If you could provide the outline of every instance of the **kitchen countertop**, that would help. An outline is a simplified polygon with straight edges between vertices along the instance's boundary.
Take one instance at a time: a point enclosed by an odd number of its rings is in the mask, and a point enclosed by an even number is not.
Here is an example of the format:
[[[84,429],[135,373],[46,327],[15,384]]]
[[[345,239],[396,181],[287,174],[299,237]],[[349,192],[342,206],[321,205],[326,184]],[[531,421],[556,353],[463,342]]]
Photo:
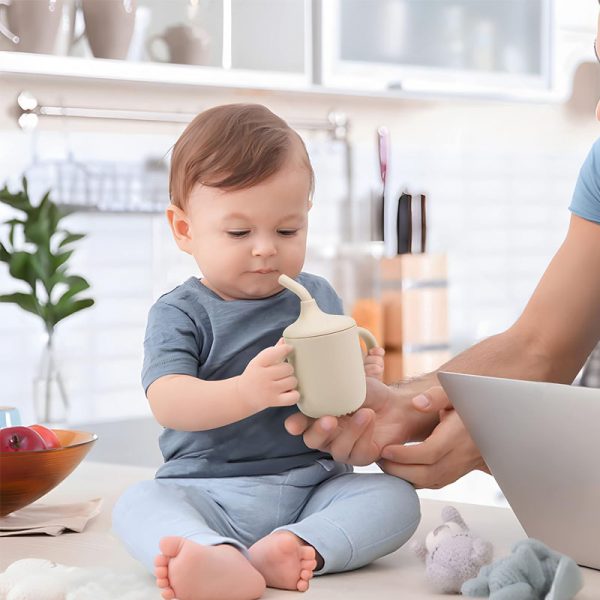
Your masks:
[[[121,544],[109,531],[111,509],[116,499],[127,486],[143,479],[153,478],[153,468],[116,465],[85,460],[67,479],[40,501],[46,504],[78,502],[98,497],[104,498],[103,510],[100,515],[90,522],[82,533],[67,533],[56,537],[44,536],[29,536],[0,538],[0,571],[14,561],[23,558],[44,558],[74,566],[99,566],[143,572],[142,567],[129,556]],[[416,600],[436,598],[443,599],[449,596],[430,593],[425,578],[424,567],[407,545],[397,551],[360,570],[351,572],[314,578],[307,596],[315,600],[364,600],[375,596],[380,600]],[[496,557],[507,555],[515,542],[526,537],[511,509],[469,504],[453,503],[459,510],[473,531],[494,544]],[[422,501],[422,520],[415,537],[420,540],[441,521],[440,512],[445,503],[426,499]],[[600,571],[583,569],[585,585],[576,600],[592,600],[600,597]],[[265,599],[292,598],[293,592],[266,590]]]

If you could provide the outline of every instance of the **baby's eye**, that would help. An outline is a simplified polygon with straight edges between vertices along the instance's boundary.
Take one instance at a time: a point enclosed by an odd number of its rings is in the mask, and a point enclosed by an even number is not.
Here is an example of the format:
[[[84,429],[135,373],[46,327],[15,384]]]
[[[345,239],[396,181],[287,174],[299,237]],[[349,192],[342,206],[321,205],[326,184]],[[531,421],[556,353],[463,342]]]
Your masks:
[[[278,230],[278,233],[283,236],[292,236],[296,234],[298,230],[296,229],[282,229]]]
[[[245,236],[249,233],[249,230],[230,230],[226,233],[230,236],[234,238],[241,238]]]

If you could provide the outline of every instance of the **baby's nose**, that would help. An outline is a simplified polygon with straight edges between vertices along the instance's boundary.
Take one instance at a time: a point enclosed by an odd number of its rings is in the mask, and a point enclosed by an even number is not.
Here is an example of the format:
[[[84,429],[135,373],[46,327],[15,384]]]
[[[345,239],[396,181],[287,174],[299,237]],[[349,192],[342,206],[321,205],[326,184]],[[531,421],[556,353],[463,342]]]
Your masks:
[[[271,256],[276,254],[276,248],[274,243],[270,240],[266,239],[257,240],[253,248],[253,256]]]

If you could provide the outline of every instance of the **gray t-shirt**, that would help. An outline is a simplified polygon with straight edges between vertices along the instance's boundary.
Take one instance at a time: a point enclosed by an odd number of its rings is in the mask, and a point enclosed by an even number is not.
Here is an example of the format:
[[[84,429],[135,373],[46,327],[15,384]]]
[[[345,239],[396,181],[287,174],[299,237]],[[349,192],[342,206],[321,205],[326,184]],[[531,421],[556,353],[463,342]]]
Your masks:
[[[159,299],[150,309],[144,343],[144,359],[142,382],[145,392],[153,381],[168,374],[184,374],[207,380],[220,380],[240,375],[251,359],[264,349],[277,343],[286,327],[298,318],[300,307],[299,298],[287,289],[267,299],[225,301],[195,278],[191,278]],[[308,448],[300,436],[290,436],[282,425],[287,417],[298,410],[296,406],[266,409],[241,421],[206,431],[188,432],[165,428],[158,441],[165,461],[155,475],[160,478],[195,477],[219,477],[273,474],[309,464],[320,458],[329,457],[326,453]],[[342,315],[342,302],[326,279],[302,272],[297,279],[309,291],[323,311]],[[203,403],[200,396],[197,400],[200,411]]]

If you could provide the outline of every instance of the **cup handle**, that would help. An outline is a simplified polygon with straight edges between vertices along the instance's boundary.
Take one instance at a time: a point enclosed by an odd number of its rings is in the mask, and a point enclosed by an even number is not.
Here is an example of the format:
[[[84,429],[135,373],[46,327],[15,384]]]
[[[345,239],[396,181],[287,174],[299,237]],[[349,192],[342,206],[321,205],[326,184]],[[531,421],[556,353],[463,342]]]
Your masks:
[[[377,346],[378,346],[377,340],[372,333],[368,330],[362,327],[357,327],[357,331],[359,336],[365,343],[368,350]]]
[[[146,40],[146,49],[152,61],[157,62],[168,62],[168,60],[161,59],[160,57],[155,54],[154,48],[155,42],[161,40],[165,45],[166,43],[162,35],[155,34]]]
[[[18,44],[20,41],[20,37],[10,31],[6,25],[0,19],[0,34],[4,35],[8,39],[15,44]],[[4,11],[5,12],[8,7],[11,3],[12,0],[0,0],[0,12]]]

